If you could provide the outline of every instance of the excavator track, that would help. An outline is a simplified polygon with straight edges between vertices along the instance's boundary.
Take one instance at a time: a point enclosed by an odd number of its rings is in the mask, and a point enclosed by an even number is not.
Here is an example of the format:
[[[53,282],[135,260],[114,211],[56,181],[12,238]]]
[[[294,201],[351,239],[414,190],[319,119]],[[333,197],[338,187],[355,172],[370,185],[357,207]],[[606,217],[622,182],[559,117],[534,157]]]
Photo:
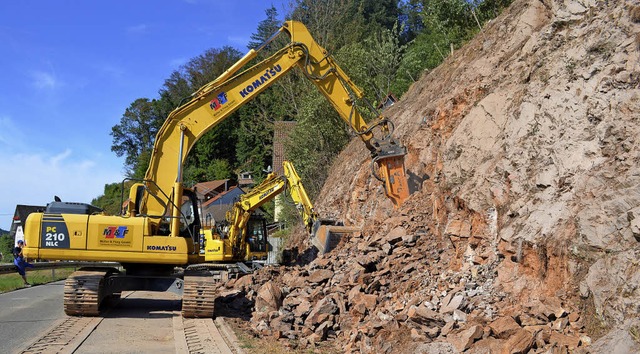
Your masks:
[[[212,318],[214,314],[214,306],[216,297],[216,291],[220,277],[214,275],[211,271],[201,270],[185,271],[182,301],[182,316],[185,318]]]
[[[99,316],[99,311],[100,303],[105,296],[103,286],[105,277],[109,274],[110,270],[81,270],[75,272],[65,281],[64,292],[64,310],[67,315],[74,316]]]

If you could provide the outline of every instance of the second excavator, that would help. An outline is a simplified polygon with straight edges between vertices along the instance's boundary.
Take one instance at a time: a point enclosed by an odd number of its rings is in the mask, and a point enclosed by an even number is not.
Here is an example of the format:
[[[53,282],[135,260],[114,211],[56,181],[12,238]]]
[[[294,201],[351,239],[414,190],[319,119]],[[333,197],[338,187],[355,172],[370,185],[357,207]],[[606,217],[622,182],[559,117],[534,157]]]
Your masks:
[[[291,162],[283,161],[283,175],[271,173],[248,193],[241,195],[239,199],[227,213],[226,220],[218,225],[203,230],[204,242],[204,253],[206,262],[232,261],[242,259],[247,261],[265,259],[267,250],[266,239],[267,235],[263,218],[255,218],[254,214],[256,210],[282,193],[288,191],[302,219],[306,229],[309,234],[322,222],[319,218],[296,170]]]

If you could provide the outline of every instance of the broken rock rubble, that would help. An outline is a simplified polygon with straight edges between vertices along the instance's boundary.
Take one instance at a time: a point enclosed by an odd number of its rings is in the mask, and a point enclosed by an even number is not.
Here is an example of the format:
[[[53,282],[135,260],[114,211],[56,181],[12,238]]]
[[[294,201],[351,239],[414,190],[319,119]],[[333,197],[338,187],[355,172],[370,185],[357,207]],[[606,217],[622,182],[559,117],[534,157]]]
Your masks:
[[[456,253],[450,247],[433,245],[440,242],[436,238],[416,237],[414,246],[410,248],[403,246],[402,241],[391,238],[396,243],[383,242],[391,247],[391,253],[381,255],[379,249],[359,246],[370,241],[366,237],[343,240],[343,246],[305,265],[272,267],[265,268],[252,275],[251,281],[238,281],[230,285],[242,287],[242,296],[255,303],[250,324],[257,335],[289,341],[289,345],[308,347],[326,341],[345,352],[380,353],[391,353],[406,344],[408,339],[413,343],[447,343],[457,351],[482,352],[483,348],[510,348],[511,352],[520,353],[554,347],[575,350],[584,345],[583,325],[580,316],[575,309],[564,307],[560,299],[533,301],[525,305],[511,304],[509,298],[493,287],[496,274],[493,264],[477,265],[465,272],[457,272],[447,269],[447,259]]]

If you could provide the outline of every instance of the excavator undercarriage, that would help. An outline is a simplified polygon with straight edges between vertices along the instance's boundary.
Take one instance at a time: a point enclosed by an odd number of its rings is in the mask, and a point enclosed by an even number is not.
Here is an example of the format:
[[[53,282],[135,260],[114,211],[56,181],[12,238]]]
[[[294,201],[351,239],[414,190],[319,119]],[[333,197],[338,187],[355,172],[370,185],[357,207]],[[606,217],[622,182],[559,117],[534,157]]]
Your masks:
[[[217,293],[220,285],[232,278],[236,278],[251,271],[246,265],[230,264],[207,264],[190,265],[185,269],[176,268],[174,274],[163,276],[128,275],[112,267],[101,267],[81,268],[66,279],[64,289],[64,310],[67,315],[78,316],[98,316],[103,306],[111,300],[119,299],[122,293],[126,291],[169,291],[182,296],[182,315],[186,318],[206,317],[210,319],[214,314],[214,306]]]

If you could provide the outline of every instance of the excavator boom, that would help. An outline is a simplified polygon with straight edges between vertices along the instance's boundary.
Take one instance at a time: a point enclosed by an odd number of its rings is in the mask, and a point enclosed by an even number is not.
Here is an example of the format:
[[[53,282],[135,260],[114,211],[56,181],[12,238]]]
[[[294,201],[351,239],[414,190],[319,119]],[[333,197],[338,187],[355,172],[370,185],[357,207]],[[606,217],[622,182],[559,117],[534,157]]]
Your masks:
[[[303,219],[304,224],[307,230],[307,232],[312,233],[314,224],[318,219],[318,215],[314,210],[312,202],[308,196],[300,178],[292,163],[288,161],[283,162],[284,175],[287,180],[291,196],[297,208]]]
[[[162,199],[160,190],[178,200],[179,194],[175,183],[181,183],[181,168],[190,150],[199,138],[295,67],[299,68],[333,106],[342,118],[360,137],[370,151],[379,173],[373,173],[384,182],[386,194],[397,208],[408,196],[408,187],[404,167],[405,149],[392,136],[393,125],[383,116],[373,117],[371,125],[367,124],[357,103],[367,103],[362,92],[335,62],[332,56],[313,39],[304,25],[295,21],[287,21],[273,38],[282,33],[288,34],[292,40],[289,44],[261,62],[239,73],[240,69],[254,57],[262,47],[251,51],[218,78],[192,94],[191,99],[171,113],[157,134],[150,165],[144,180],[154,181],[156,186],[148,185],[149,192],[155,197],[145,199],[140,212],[150,215],[162,215],[170,202]],[[379,130],[379,136],[374,136],[374,130]],[[376,110],[368,104],[370,112]],[[174,214],[174,220],[179,218]]]

